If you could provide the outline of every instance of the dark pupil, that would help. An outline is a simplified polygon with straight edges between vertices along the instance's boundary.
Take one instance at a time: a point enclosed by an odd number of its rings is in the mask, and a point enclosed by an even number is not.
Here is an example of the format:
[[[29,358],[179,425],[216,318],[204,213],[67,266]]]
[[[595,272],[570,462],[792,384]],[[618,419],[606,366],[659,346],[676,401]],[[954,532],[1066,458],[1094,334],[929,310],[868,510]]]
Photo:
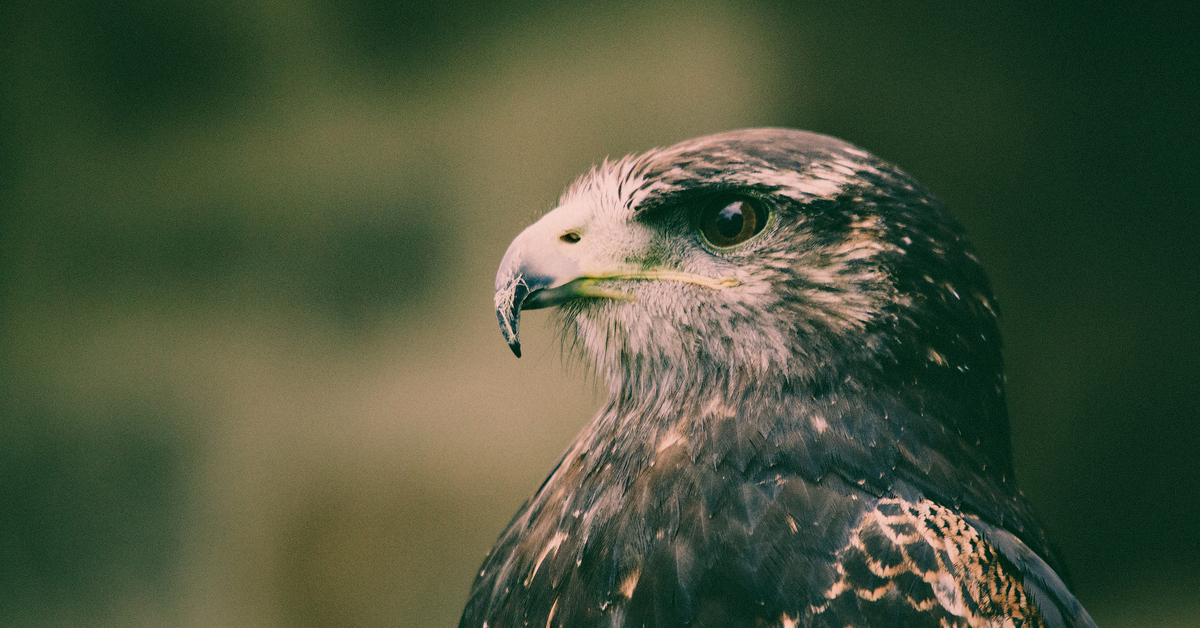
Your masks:
[[[724,237],[729,239],[733,239],[741,233],[744,221],[742,201],[736,201],[722,208],[716,218],[716,228],[719,234]]]

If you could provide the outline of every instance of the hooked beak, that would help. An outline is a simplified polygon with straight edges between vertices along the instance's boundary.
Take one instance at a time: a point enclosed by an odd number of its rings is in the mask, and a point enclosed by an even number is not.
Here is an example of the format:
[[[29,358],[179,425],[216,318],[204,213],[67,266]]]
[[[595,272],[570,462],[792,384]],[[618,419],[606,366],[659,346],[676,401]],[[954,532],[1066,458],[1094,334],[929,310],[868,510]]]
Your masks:
[[[498,269],[495,286],[495,306],[502,334],[515,355],[520,358],[519,328],[520,314],[523,309],[533,309],[551,306],[570,297],[560,293],[557,301],[546,294],[564,286],[580,275],[580,266],[561,249],[569,243],[556,240],[557,235],[548,226],[549,219],[557,212],[551,212],[527,228],[509,246]]]
[[[551,307],[579,297],[630,299],[626,294],[603,289],[595,284],[611,277],[589,276],[564,248],[572,244],[545,237],[536,223],[516,238],[508,249],[498,270],[495,287],[495,306],[502,334],[515,355],[520,358],[519,325],[521,311]]]

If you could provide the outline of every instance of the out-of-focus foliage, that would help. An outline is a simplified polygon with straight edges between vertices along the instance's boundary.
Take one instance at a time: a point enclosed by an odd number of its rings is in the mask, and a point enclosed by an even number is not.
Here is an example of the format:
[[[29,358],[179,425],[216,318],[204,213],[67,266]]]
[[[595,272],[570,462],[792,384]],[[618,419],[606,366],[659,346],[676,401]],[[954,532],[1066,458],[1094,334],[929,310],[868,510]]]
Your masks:
[[[493,272],[509,240],[594,161],[725,129],[769,124],[837,134],[903,166],[945,198],[972,233],[1003,304],[1017,473],[1073,568],[1078,595],[1102,626],[1191,626],[1200,612],[1195,523],[1200,512],[1200,253],[1196,11],[1185,3],[1148,5],[929,3],[639,2],[569,9],[555,3],[328,0],[14,1],[0,18],[0,626],[453,626],[484,552],[595,407],[594,383],[560,356],[542,316],[528,317],[525,360],[515,361],[499,337],[491,304]]]

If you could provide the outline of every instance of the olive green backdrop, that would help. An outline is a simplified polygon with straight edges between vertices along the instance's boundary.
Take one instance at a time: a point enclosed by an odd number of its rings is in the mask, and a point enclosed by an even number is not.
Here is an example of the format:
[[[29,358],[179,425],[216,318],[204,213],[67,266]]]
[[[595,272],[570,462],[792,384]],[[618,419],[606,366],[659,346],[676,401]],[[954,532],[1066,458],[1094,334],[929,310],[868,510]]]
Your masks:
[[[841,136],[901,165],[945,199],[973,235],[1003,307],[1017,472],[1074,571],[1078,594],[1102,627],[1200,625],[1200,273],[1197,9],[1189,4],[922,3],[627,2],[566,9],[555,3],[350,0],[10,0],[0,14],[0,620],[3,626],[453,626],[484,552],[596,406],[595,381],[562,358],[542,312],[527,317],[524,359],[514,360],[500,337],[492,308],[493,272],[508,242],[579,173],[601,159],[730,128],[770,125],[804,128]]]

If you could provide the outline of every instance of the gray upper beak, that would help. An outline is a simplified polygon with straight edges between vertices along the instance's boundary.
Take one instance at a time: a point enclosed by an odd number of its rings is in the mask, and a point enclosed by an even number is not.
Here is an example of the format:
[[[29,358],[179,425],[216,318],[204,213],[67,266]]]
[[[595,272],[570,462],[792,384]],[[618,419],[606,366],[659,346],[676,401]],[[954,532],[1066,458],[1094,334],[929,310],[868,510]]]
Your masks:
[[[534,309],[527,306],[527,299],[529,295],[551,286],[555,278],[544,275],[536,275],[523,271],[519,268],[513,269],[503,262],[497,277],[495,302],[497,315],[503,336],[516,357],[521,357],[519,334],[520,313],[522,309]],[[506,255],[505,260],[510,256]]]
[[[520,312],[524,309],[534,309],[552,306],[569,299],[573,294],[570,289],[556,290],[578,278],[581,274],[580,265],[567,255],[572,245],[559,240],[561,228],[555,212],[551,212],[521,233],[511,244],[505,254],[498,269],[495,286],[495,306],[502,334],[515,355],[521,357],[519,337]]]

